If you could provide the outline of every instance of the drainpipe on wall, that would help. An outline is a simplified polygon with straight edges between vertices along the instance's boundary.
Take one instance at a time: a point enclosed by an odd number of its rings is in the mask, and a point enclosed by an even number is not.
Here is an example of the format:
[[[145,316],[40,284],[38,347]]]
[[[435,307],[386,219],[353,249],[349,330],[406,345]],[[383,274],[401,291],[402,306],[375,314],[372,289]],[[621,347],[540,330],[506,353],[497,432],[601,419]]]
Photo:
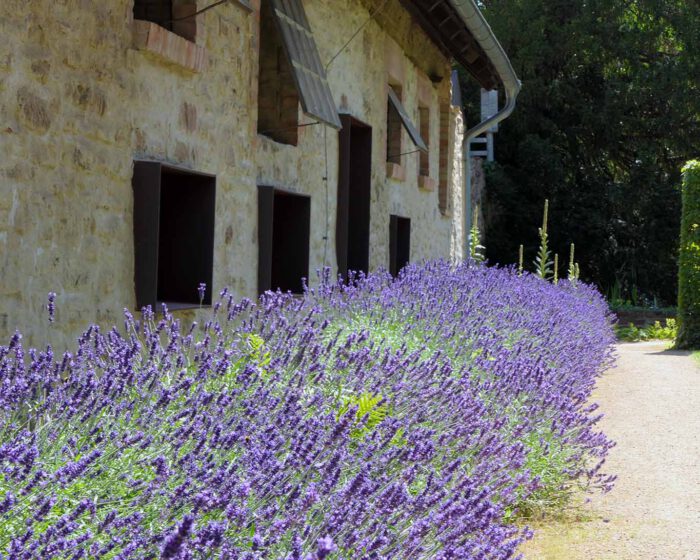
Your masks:
[[[517,97],[521,89],[521,84],[506,54],[477,5],[476,0],[447,0],[459,14],[470,32],[489,58],[495,69],[501,81],[505,95],[505,103],[502,109],[492,116],[484,120],[466,132],[463,141],[463,149],[465,164],[465,221],[467,236],[471,225],[471,168],[469,154],[469,148],[471,140],[506,119],[514,110]]]

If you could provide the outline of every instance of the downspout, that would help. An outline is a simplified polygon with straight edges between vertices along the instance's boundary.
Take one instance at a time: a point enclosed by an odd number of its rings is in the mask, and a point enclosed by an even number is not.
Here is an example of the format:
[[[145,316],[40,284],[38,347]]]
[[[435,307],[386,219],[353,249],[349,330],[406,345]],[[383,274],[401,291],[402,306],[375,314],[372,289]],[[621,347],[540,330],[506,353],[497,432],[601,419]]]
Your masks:
[[[465,200],[466,204],[465,213],[465,235],[471,227],[471,173],[469,153],[469,146],[472,139],[488,130],[510,116],[516,105],[516,100],[521,88],[521,84],[511,64],[509,59],[474,0],[461,1],[455,0],[448,0],[454,9],[459,13],[470,32],[486,54],[493,65],[499,77],[505,93],[505,103],[502,109],[492,116],[484,120],[466,132],[463,139],[463,145],[465,176]]]

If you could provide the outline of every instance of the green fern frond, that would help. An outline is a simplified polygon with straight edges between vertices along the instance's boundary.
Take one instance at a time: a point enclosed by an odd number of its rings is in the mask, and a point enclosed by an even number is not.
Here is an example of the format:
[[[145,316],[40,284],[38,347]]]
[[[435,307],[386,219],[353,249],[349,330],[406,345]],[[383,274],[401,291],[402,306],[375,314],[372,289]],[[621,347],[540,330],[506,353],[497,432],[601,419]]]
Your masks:
[[[379,424],[386,419],[389,414],[389,408],[384,399],[381,395],[373,395],[369,393],[364,393],[359,396],[352,396],[346,397],[338,413],[338,419],[347,412],[351,406],[357,407],[355,424],[357,427],[351,431],[351,437],[358,438],[371,431]]]
[[[271,354],[266,348],[264,339],[257,334],[251,333],[246,336],[245,341],[248,348],[248,358],[261,368],[264,375],[268,375],[267,367],[271,361]]]

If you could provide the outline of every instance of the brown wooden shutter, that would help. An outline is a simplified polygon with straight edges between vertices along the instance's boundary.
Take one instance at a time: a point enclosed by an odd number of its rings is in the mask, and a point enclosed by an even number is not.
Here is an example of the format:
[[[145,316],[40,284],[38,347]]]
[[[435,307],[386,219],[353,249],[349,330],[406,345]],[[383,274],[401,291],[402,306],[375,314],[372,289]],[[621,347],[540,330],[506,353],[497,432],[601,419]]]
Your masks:
[[[159,216],[161,177],[161,166],[158,162],[135,161],[132,182],[134,200],[133,209],[133,224],[135,261],[134,276],[137,308],[141,309],[149,305],[156,311],[157,293],[157,283]]]
[[[396,276],[397,272],[397,255],[398,233],[398,216],[394,215],[390,215],[389,259],[389,271],[392,276]]]
[[[395,91],[389,86],[388,94],[390,103],[396,110],[404,127],[407,131],[413,142],[419,150],[426,152],[428,151],[428,147],[413,123]]]
[[[320,57],[301,0],[262,0],[271,2],[286,54],[292,68],[294,78],[304,112],[337,129],[342,126]]]
[[[343,277],[347,277],[348,267],[348,245],[349,223],[350,167],[351,129],[351,117],[347,115],[341,115],[342,128],[339,132],[339,161],[336,224],[336,252],[338,271]]]
[[[273,232],[274,188],[270,186],[258,186],[258,241],[259,249],[258,272],[258,292],[260,295],[271,288],[272,270]]]

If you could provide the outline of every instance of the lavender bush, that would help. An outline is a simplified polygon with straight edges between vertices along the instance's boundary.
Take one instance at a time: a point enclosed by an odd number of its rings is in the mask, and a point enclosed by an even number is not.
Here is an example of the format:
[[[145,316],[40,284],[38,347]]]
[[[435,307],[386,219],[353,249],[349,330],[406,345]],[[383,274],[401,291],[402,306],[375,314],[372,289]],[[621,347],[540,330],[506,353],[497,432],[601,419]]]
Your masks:
[[[509,270],[439,262],[408,267],[395,282],[383,272],[356,279],[349,287],[325,281],[303,299],[277,294],[238,303],[224,290],[209,322],[184,332],[176,319],[146,312],[139,322],[126,312],[124,328],[102,332],[94,325],[80,337],[76,352],[55,357],[50,349],[25,353],[18,334],[0,352],[0,553],[6,558],[125,558],[338,559],[504,559],[516,557],[518,544],[529,535],[508,521],[540,502],[560,498],[575,480],[608,489],[613,480],[598,471],[612,443],[595,429],[595,408],[587,403],[597,376],[609,363],[613,338],[605,302],[591,287],[561,281],[558,286]]]

